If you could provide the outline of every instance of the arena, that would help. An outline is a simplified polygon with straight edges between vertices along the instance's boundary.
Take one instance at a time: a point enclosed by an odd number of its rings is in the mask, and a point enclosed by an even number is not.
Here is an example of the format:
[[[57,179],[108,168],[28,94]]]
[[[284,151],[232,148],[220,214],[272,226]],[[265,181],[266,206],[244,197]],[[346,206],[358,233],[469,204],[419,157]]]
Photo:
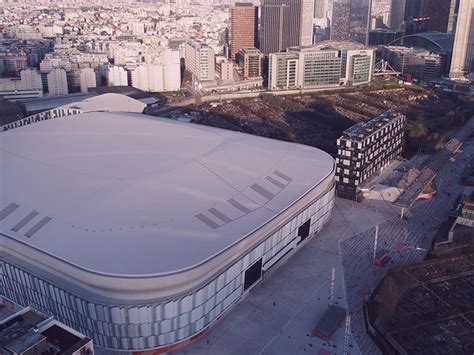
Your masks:
[[[329,219],[334,202],[334,159],[316,148],[253,136],[231,131],[128,113],[91,112],[50,119],[0,133],[1,166],[0,223],[0,293],[21,304],[35,307],[92,338],[97,346],[113,351],[134,352],[166,352],[185,345],[201,335],[246,294],[286,255],[294,251],[321,229]]]

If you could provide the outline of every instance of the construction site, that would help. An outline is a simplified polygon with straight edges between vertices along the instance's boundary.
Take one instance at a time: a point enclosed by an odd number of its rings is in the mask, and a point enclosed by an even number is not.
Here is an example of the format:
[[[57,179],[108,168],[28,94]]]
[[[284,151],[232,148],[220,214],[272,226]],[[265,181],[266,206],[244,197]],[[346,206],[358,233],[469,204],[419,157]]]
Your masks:
[[[393,85],[380,85],[359,89],[340,90],[336,92],[329,92],[288,96],[278,96],[271,94],[262,94],[257,98],[238,99],[230,101],[204,103],[195,105],[186,112],[173,113],[172,118],[187,117],[195,123],[230,129],[256,135],[314,146],[333,155],[337,153],[336,140],[344,130],[359,122],[365,122],[389,109],[393,109],[407,116],[406,135],[404,154],[409,157],[416,153],[432,153],[444,145],[449,138],[446,134],[446,128],[462,125],[473,109],[472,104],[449,94],[427,90],[419,87]]]

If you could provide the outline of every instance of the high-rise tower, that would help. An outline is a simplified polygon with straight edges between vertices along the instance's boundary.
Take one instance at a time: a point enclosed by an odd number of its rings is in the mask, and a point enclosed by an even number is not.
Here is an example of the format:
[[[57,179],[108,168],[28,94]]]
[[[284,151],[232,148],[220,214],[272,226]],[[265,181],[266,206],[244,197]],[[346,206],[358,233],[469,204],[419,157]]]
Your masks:
[[[450,76],[455,79],[464,77],[472,72],[474,49],[474,0],[460,0],[454,45],[451,66]]]
[[[303,46],[312,44],[312,36],[313,30],[312,23],[314,8],[314,0],[262,0],[261,11],[261,29],[262,33],[260,47],[261,51],[265,54],[274,53],[282,51],[289,47],[296,46]]]
[[[230,55],[233,60],[235,60],[236,56],[240,49],[245,48],[251,48],[256,47],[257,43],[258,13],[258,8],[250,3],[236,3],[235,6],[230,8]]]
[[[371,0],[334,0],[333,7],[331,33],[331,39],[340,40],[349,40],[361,43],[366,45],[368,38],[369,22],[371,11]]]

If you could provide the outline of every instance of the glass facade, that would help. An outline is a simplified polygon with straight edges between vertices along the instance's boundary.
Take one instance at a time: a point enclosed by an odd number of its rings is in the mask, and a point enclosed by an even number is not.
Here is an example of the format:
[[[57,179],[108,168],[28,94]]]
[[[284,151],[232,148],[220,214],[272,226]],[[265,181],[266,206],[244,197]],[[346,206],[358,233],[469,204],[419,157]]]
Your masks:
[[[162,302],[131,305],[109,304],[98,304],[79,296],[60,287],[52,281],[37,276],[32,272],[6,261],[0,261],[1,293],[19,304],[32,306],[47,314],[53,315],[60,321],[90,337],[99,346],[110,349],[121,350],[145,350],[170,345],[185,340],[202,331],[214,321],[244,294],[244,276],[246,270],[257,262],[262,262],[263,275],[283,256],[300,243],[299,228],[309,221],[311,236],[319,231],[328,220],[334,203],[334,183],[327,190],[278,229],[270,234],[255,248],[243,255],[240,259],[203,286],[187,294]]]

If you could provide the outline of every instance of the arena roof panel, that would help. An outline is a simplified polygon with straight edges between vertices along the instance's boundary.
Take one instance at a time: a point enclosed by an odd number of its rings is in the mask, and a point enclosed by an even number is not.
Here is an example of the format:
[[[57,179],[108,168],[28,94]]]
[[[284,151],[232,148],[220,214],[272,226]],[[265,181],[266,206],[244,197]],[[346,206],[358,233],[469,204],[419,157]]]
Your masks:
[[[126,275],[161,274],[189,268],[217,254],[278,215],[328,176],[334,168],[334,160],[327,154],[314,148],[203,126],[182,123],[135,114],[107,113],[101,112],[82,114],[40,122],[5,132],[0,134],[1,163],[3,192],[0,196],[0,232],[38,249],[84,268],[102,273]]]

